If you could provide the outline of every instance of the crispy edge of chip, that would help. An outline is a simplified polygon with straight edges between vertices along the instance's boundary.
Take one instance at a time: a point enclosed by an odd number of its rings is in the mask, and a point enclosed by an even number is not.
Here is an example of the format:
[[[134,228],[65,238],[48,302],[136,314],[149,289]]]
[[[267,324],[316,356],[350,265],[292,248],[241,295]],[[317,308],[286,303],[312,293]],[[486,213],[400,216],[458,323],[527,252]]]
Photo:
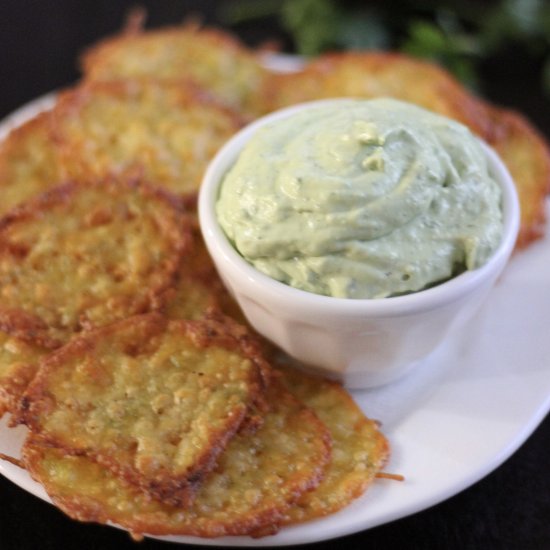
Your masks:
[[[29,343],[33,343],[48,349],[56,349],[62,345],[63,341],[58,338],[48,335],[49,327],[40,317],[16,308],[7,308],[0,305],[0,330]],[[59,203],[65,203],[69,202],[71,184],[67,183],[47,190],[12,209],[0,218],[0,255],[7,253],[15,255],[26,252],[16,250],[8,243],[3,240],[1,236],[3,232],[13,224],[33,218],[43,208],[47,208],[51,205]]]
[[[153,309],[158,299],[168,287],[173,284],[181,257],[191,245],[191,219],[184,209],[181,200],[166,190],[153,186],[137,178],[114,178],[108,177],[86,181],[71,181],[52,188],[13,209],[0,219],[0,254],[7,252],[13,253],[9,243],[1,237],[12,225],[40,217],[41,211],[60,205],[69,207],[73,196],[82,188],[93,186],[103,191],[105,200],[108,200],[111,194],[125,191],[142,193],[146,197],[164,202],[174,214],[172,221],[176,222],[174,228],[169,228],[166,219],[168,233],[174,244],[174,257],[165,260],[166,279],[161,284],[147,291],[148,306],[138,305],[137,310],[128,315],[144,313],[143,309]],[[60,348],[68,338],[52,337],[49,326],[38,316],[16,308],[5,308],[0,305],[0,329],[25,341],[39,345],[48,349]],[[85,330],[93,327],[85,325]]]
[[[228,54],[233,57],[232,61],[235,71],[231,92],[227,93],[227,76],[216,75],[217,68],[212,65],[211,76],[218,84],[203,82],[202,77],[189,74],[185,63],[181,63],[181,73],[189,80],[206,89],[222,103],[238,110],[248,123],[261,114],[259,110],[257,97],[263,87],[263,83],[270,71],[262,63],[262,51],[250,48],[235,36],[219,28],[204,26],[191,19],[178,26],[167,26],[155,29],[144,29],[139,15],[120,33],[101,40],[84,52],[80,58],[79,63],[85,81],[104,81],[128,77],[142,79],[156,79],[166,81],[173,80],[172,76],[160,76],[154,72],[139,74],[109,74],[110,57],[117,54],[117,50],[126,48],[130,49],[136,42],[148,41],[161,43],[166,40],[188,37],[203,45],[202,49],[215,58],[217,52],[225,58]]]
[[[12,128],[6,136],[0,140],[0,182],[5,178],[5,163],[13,155],[18,156],[21,149],[21,143],[25,143],[30,136],[34,136],[37,132],[39,133],[44,132],[47,140],[51,130],[51,115],[53,107],[40,112],[28,120]]]
[[[36,135],[42,133],[49,149],[48,153],[52,158],[45,167],[50,173],[46,174],[40,189],[34,189],[35,184],[27,194],[26,200],[30,199],[48,189],[63,182],[66,178],[66,173],[59,158],[57,144],[52,133],[52,108],[38,114],[20,125],[13,128],[6,137],[0,141],[0,190],[10,187],[16,183],[21,185],[21,182],[14,182],[11,164],[14,157],[20,158],[23,153],[26,158],[32,153],[28,150],[28,144]],[[4,215],[23,202],[9,204],[7,207],[3,204],[0,209],[0,216]],[[35,159],[29,158],[29,162],[33,163]]]
[[[231,439],[243,425],[248,431],[252,425],[255,430],[261,423],[261,416],[268,408],[264,393],[271,381],[271,369],[245,328],[224,318],[216,317],[199,321],[170,320],[156,312],[143,315],[131,317],[117,323],[91,331],[75,339],[39,363],[39,371],[20,400],[19,408],[14,418],[14,424],[25,424],[34,433],[38,434],[52,446],[63,449],[67,454],[93,456],[95,460],[111,470],[115,474],[140,487],[154,498],[185,506],[191,503],[206,474],[214,468],[218,458]],[[113,331],[127,329],[137,325],[143,334],[140,344],[147,342],[149,338],[168,330],[180,332],[183,337],[187,336],[197,348],[204,349],[215,345],[230,351],[239,352],[252,362],[248,392],[248,402],[236,404],[223,426],[217,431],[210,434],[210,441],[192,467],[173,480],[169,475],[151,480],[145,478],[131,466],[119,464],[116,458],[107,452],[103,454],[96,449],[74,447],[54,435],[50,435],[42,429],[41,417],[48,415],[55,406],[54,399],[46,388],[49,374],[62,366],[65,361],[79,356],[92,354],[103,337],[112,335]]]
[[[204,277],[194,276],[181,273],[173,287],[167,290],[162,299],[165,305],[159,309],[168,317],[172,319],[179,319],[198,320],[205,317],[211,311],[219,308],[218,294],[213,288],[216,284],[215,277],[210,280]]]
[[[520,230],[515,248],[521,249],[543,236],[546,222],[545,200],[550,192],[550,144],[533,126],[526,117],[515,111],[488,105],[489,111],[493,122],[492,131],[487,140],[500,156],[510,172],[515,182],[520,202]],[[530,165],[526,166],[516,162],[516,155],[521,155],[521,162]]]
[[[156,90],[163,95],[173,94],[174,107],[189,112],[195,107],[209,110],[228,121],[235,133],[248,122],[248,118],[238,111],[221,101],[207,89],[199,86],[191,80],[183,78],[176,80],[162,80],[143,78],[130,78],[101,81],[86,81],[61,93],[51,113],[51,133],[59,154],[60,160],[68,177],[79,178],[93,170],[90,159],[85,158],[78,153],[81,143],[70,137],[64,127],[65,121],[78,120],[79,113],[98,97],[105,97],[124,106],[128,98],[148,90]],[[140,158],[132,161],[128,160],[126,166],[94,175],[96,178],[107,177],[112,173],[116,177],[134,179],[143,177],[144,163]],[[197,200],[197,189],[190,189],[182,193],[160,186],[173,194],[182,198],[184,206],[189,208],[195,205]]]
[[[73,114],[78,111],[97,94],[103,94],[123,101],[129,94],[137,94],[139,90],[155,89],[162,93],[173,93],[177,98],[178,102],[186,107],[190,104],[195,104],[206,107],[211,107],[222,113],[238,127],[243,126],[247,119],[238,111],[222,102],[206,88],[202,87],[193,81],[184,77],[176,79],[156,79],[127,77],[109,80],[89,81],[84,81],[71,88],[60,93],[54,106],[50,112],[51,118],[52,138],[57,139],[63,138],[56,127],[58,123],[56,119]]]
[[[268,112],[289,104],[284,98],[285,89],[297,90],[305,89],[300,85],[302,81],[314,83],[317,90],[313,97],[303,97],[301,101],[323,97],[323,86],[333,78],[341,78],[340,71],[347,64],[365,72],[356,74],[356,78],[377,78],[377,73],[394,71],[393,78],[403,77],[402,88],[405,94],[381,94],[408,101],[405,90],[415,86],[419,79],[428,80],[433,87],[434,97],[443,102],[448,112],[444,114],[467,125],[472,131],[481,136],[485,136],[491,127],[484,103],[466,90],[451,74],[437,64],[422,60],[397,52],[375,51],[363,52],[351,51],[323,54],[312,60],[300,71],[295,73],[281,74],[274,73],[266,77],[262,94],[264,98],[262,111]],[[409,70],[414,72],[415,81],[411,82],[407,80]],[[406,68],[407,72],[400,75],[400,67]],[[426,103],[423,107],[429,109]]]
[[[220,277],[203,239],[196,213],[196,194],[191,194],[183,199],[186,206],[190,212],[191,236],[192,243],[190,249],[183,255],[178,275],[178,279],[172,287],[162,296],[156,309],[162,312],[170,318],[186,318],[179,314],[177,305],[175,301],[183,298],[182,293],[186,287],[192,289],[196,286],[207,299],[206,307],[197,312],[193,318],[210,317],[218,315],[247,328],[262,349],[265,357],[270,356],[272,345],[267,346],[267,340],[258,335],[248,322],[240,307],[228,290]]]
[[[351,424],[351,428],[357,437],[369,436],[373,446],[373,456],[368,458],[366,468],[360,471],[337,471],[333,461],[327,467],[325,477],[316,489],[303,495],[285,515],[284,524],[288,525],[305,522],[337,512],[362,495],[373,482],[377,474],[387,463],[390,453],[389,442],[379,430],[377,422],[368,418],[354,401],[352,397],[339,383],[302,371],[284,361],[278,364],[277,372],[281,381],[289,391],[313,410],[328,428],[332,436],[334,452],[345,452],[350,451],[339,445],[349,443],[350,434],[345,442],[339,437],[337,427],[332,426],[333,418],[329,411],[336,407],[345,410]],[[332,402],[329,408],[316,401],[320,396]],[[329,497],[339,494],[337,502]],[[354,462],[356,457],[351,457],[349,461]]]
[[[143,28],[143,20],[138,14],[133,23],[131,17],[128,21],[132,24],[126,26],[123,31],[102,39],[83,52],[79,60],[79,65],[86,80],[101,80],[104,65],[111,55],[113,50],[130,45],[136,41],[149,40],[153,41],[160,39],[178,37],[187,35],[223,51],[229,50],[243,56],[249,60],[254,60],[260,64],[254,51],[248,48],[232,34],[226,32],[219,28],[198,26],[195,21],[189,21],[179,25],[174,25],[152,30]]]
[[[265,396],[266,392],[276,380],[277,376],[269,360],[272,350],[271,345],[249,327],[233,317],[223,310],[216,307],[205,312],[204,320],[214,326],[219,326],[231,333],[233,338],[237,340],[244,353],[254,358],[259,370],[263,390],[262,398],[254,402],[249,414],[244,420],[239,430],[250,434],[262,425],[262,418],[270,409],[270,403]]]
[[[57,349],[63,345],[63,339],[49,334],[50,328],[41,318],[18,309],[0,307],[0,330],[10,334],[28,343],[33,343],[50,350]]]
[[[38,370],[39,361],[50,352],[49,351],[25,342],[21,341],[21,344],[25,346],[32,346],[36,348],[36,358],[33,360],[30,358],[16,360],[10,367],[11,373],[0,375],[0,418],[7,413],[13,415],[17,413],[19,407],[20,399],[28,387]],[[11,428],[14,422],[12,417],[8,424]]]
[[[29,435],[22,449],[23,463],[33,478],[43,485],[54,504],[73,519],[86,522],[113,523],[126,529],[135,537],[140,538],[144,535],[186,535],[210,538],[225,536],[263,536],[277,532],[289,506],[305,493],[315,488],[322,480],[327,463],[330,459],[331,445],[330,436],[326,427],[312,410],[295,398],[279,382],[270,387],[278,407],[290,407],[292,414],[287,417],[303,425],[309,424],[315,432],[316,456],[304,459],[311,468],[307,476],[302,471],[293,473],[284,493],[275,498],[265,499],[259,504],[252,504],[249,509],[232,516],[230,509],[220,517],[209,517],[194,510],[180,510],[151,500],[134,486],[121,479],[114,477],[105,469],[101,473],[110,487],[102,495],[105,499],[114,494],[117,499],[120,494],[134,502],[143,501],[145,507],[153,506],[153,510],[148,510],[123,516],[115,503],[114,514],[100,499],[86,495],[66,495],[48,479],[40,466],[46,452],[56,453],[58,459],[79,462],[85,470],[98,467],[86,457],[64,455],[64,450],[50,447],[47,442],[35,434]],[[182,522],[179,526],[172,524],[167,516],[176,511],[182,514]],[[241,444],[239,438],[246,444],[247,436],[236,436],[235,445]],[[185,519],[185,513],[192,513],[192,517]],[[223,455],[220,466],[223,472]],[[231,454],[231,445],[226,452]],[[219,475],[214,472],[210,476]],[[76,487],[83,486],[77,483]]]

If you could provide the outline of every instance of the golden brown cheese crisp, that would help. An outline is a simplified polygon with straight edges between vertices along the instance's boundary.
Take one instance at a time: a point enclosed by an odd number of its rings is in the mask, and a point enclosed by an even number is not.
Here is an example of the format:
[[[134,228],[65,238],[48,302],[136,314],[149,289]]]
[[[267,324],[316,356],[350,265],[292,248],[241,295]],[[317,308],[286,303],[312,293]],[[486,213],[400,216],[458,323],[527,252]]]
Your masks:
[[[55,504],[71,517],[80,521],[111,522],[120,525],[134,534],[171,535],[189,535],[207,537],[250,534],[260,529],[264,532],[275,532],[288,506],[306,491],[314,488],[322,477],[324,468],[330,456],[330,438],[325,427],[312,412],[289,394],[278,383],[270,385],[268,398],[272,405],[263,425],[252,435],[239,434],[233,438],[218,465],[202,486],[193,505],[185,510],[152,500],[131,485],[85,457],[66,456],[61,449],[52,449],[32,436],[24,446],[23,453],[25,465],[33,477],[43,485]]]
[[[17,412],[19,400],[36,373],[39,360],[49,352],[39,346],[28,343],[0,331],[0,418],[7,412],[12,413]]]
[[[250,409],[262,401],[264,389],[260,357],[248,352],[250,348],[221,323],[168,321],[160,315],[151,314],[128,319],[92,332],[73,341],[41,363],[39,372],[22,399],[22,421],[52,445],[66,450],[69,454],[90,456],[118,475],[141,488],[155,498],[176,505],[188,505],[205,474],[213,468],[217,457],[240,426]]]
[[[515,112],[491,107],[490,114],[493,124],[492,133],[487,139],[503,160],[515,182],[520,202],[521,224],[517,244],[518,248],[524,246],[543,235],[545,226],[545,200],[550,190],[550,147],[545,140],[524,117]]]
[[[202,278],[184,275],[180,275],[174,287],[168,290],[163,301],[167,304],[163,311],[166,316],[173,319],[184,319],[195,320],[203,318],[211,311],[219,308],[219,301],[217,289],[212,287],[212,283],[218,286],[216,281],[209,281]]]
[[[197,214],[195,209],[191,209],[192,239],[192,246],[187,254],[186,254],[182,263],[182,272],[188,275],[203,277],[207,279],[211,277],[212,273],[216,273],[216,269],[207,248],[203,238]]]
[[[125,174],[137,175],[179,194],[194,193],[199,188],[204,170],[221,145],[243,125],[243,119],[233,111],[216,103],[195,87],[184,83],[164,83],[139,81],[120,81],[83,85],[63,94],[52,114],[54,133],[63,163],[69,175],[76,178],[101,177],[110,174]]]
[[[364,493],[388,459],[389,453],[388,442],[379,430],[376,422],[367,418],[350,396],[339,384],[300,372],[294,368],[288,367],[283,370],[282,381],[287,389],[307,406],[311,408],[328,428],[333,441],[331,462],[326,470],[325,477],[316,489],[303,495],[294,506],[289,509],[285,517],[285,524],[299,523],[336,512]]]
[[[51,117],[49,112],[44,112],[12,131],[0,144],[0,192],[2,198],[0,202],[0,215],[3,215],[14,207],[55,185],[59,184],[65,177],[65,173],[60,162],[57,148],[51,134]]]
[[[462,85],[443,69],[433,64],[401,54],[385,52],[347,52],[343,53],[322,55],[307,64],[303,70],[297,73],[273,75],[266,81],[266,88],[262,95],[264,99],[264,111],[269,111],[305,101],[337,97],[354,97],[363,98],[390,97],[413,103],[440,114],[459,121],[468,126],[479,135],[485,135],[490,124],[483,103],[466,91]]]
[[[154,79],[168,81],[187,79],[208,90],[225,103],[242,111],[246,111],[260,87],[265,71],[257,55],[240,43],[232,36],[219,30],[200,28],[195,25],[188,24],[180,27],[125,33],[106,39],[88,50],[82,58],[82,63],[85,79],[96,81],[115,80],[129,78]]]
[[[156,188],[137,181],[108,180],[94,183],[72,183],[57,187],[16,209],[0,220],[0,328],[13,335],[49,348],[56,348],[80,330],[102,325],[148,310],[157,297],[173,282],[181,257],[189,243],[189,232],[184,215],[176,201]]]
[[[164,306],[160,309],[166,316],[172,319],[184,319],[195,320],[207,317],[217,312],[227,316],[250,329],[245,317],[238,305],[225,288],[216,273],[211,273],[208,277],[203,274],[199,276],[181,273],[173,287],[168,290],[162,297],[161,302]]]
[[[192,214],[191,229],[191,245],[183,256],[179,267],[177,279],[172,288],[168,289],[162,300],[164,314],[170,318],[179,319],[200,319],[212,311],[221,309],[220,298],[226,291],[218,276],[214,265],[207,250],[203,240],[197,218]]]
[[[224,314],[250,328],[241,310],[236,302],[225,287],[208,252],[200,231],[198,222],[195,218],[192,222],[192,245],[182,258],[177,280],[173,287],[168,290],[162,300],[164,314],[170,318],[181,319],[199,319],[216,311]]]

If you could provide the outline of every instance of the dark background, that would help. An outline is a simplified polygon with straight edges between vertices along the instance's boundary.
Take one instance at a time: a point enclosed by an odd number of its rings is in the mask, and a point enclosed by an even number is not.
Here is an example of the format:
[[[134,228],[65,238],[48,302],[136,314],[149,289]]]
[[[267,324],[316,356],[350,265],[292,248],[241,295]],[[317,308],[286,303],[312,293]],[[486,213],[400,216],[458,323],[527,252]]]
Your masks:
[[[471,488],[435,507],[404,519],[359,534],[308,546],[315,549],[338,548],[368,548],[372,550],[394,548],[463,550],[474,549],[550,549],[550,420],[548,417],[520,450],[501,467]],[[41,94],[70,85],[78,79],[77,58],[84,48],[104,36],[115,32],[120,28],[125,14],[136,2],[109,0],[0,0],[0,118]],[[118,548],[169,549],[171,544],[148,540],[137,545],[123,532],[107,527],[80,524],[66,518],[55,508],[26,493],[0,476],[0,550],[55,549],[101,550]],[[522,111],[543,132],[550,137],[550,110],[540,88],[535,67],[511,49],[505,57],[493,60],[482,67],[485,96],[496,103]],[[152,27],[179,22],[189,15],[200,14],[206,23],[216,23],[220,0],[157,0],[139,3],[149,11],[148,26]],[[275,20],[260,24],[244,24],[234,29],[248,44],[255,45],[275,39],[287,47],[291,45],[287,36],[281,33]]]

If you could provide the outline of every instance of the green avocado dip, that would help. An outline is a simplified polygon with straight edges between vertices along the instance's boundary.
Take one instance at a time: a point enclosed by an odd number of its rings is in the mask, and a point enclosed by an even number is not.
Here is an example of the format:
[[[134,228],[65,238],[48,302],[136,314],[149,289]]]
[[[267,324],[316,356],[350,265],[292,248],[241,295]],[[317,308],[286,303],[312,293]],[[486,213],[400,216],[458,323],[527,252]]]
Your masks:
[[[222,181],[216,208],[219,223],[236,250],[253,266],[270,277],[299,289],[327,296],[353,298],[382,298],[418,291],[483,264],[499,244],[502,233],[501,192],[491,174],[481,144],[463,125],[415,106],[391,99],[341,100],[315,105],[262,127],[256,131]]]

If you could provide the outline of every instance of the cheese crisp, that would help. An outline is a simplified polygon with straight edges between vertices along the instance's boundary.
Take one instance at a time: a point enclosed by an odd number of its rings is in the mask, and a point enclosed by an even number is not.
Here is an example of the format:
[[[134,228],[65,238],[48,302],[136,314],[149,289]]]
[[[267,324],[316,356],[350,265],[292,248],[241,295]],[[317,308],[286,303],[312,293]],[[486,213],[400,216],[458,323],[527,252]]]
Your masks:
[[[282,381],[287,389],[314,411],[329,429],[333,442],[332,460],[326,470],[325,477],[316,489],[303,495],[294,506],[290,508],[285,518],[286,524],[299,523],[336,512],[364,493],[386,462],[389,455],[389,445],[373,420],[367,418],[346,391],[337,383],[301,373],[296,368],[288,367],[283,372]]]
[[[227,292],[220,279],[203,241],[197,219],[193,217],[191,223],[191,245],[189,251],[183,256],[179,267],[176,281],[161,300],[164,305],[162,311],[167,317],[177,319],[199,319],[211,312],[223,310],[222,303]]]
[[[169,84],[152,81],[120,81],[84,85],[62,95],[53,112],[54,134],[66,172],[74,178],[128,173],[141,176],[178,194],[196,193],[207,164],[224,142],[242,126],[243,120],[240,116],[210,99],[198,89],[183,82]]]
[[[198,224],[192,223],[192,245],[190,251],[183,256],[178,273],[178,277],[172,288],[167,291],[161,300],[163,304],[162,311],[167,317],[177,319],[199,319],[217,312],[226,315],[252,330],[238,305],[223,284],[210,257],[199,229]]]
[[[38,366],[38,361],[46,355],[47,351],[40,347],[23,341],[0,331],[0,417],[7,412],[14,413],[18,407],[19,399],[36,373]]]
[[[44,112],[14,130],[0,143],[0,191],[2,198],[0,202],[0,215],[4,214],[15,206],[53,186],[58,184],[65,174],[59,160],[58,153],[51,136],[51,117],[49,112]]]
[[[66,450],[69,454],[89,456],[123,478],[141,488],[155,498],[174,505],[188,505],[205,474],[213,468],[217,457],[240,426],[248,412],[262,401],[264,379],[259,358],[246,351],[247,345],[218,322],[170,322],[156,314],[135,317],[90,333],[73,341],[41,364],[39,372],[23,397],[22,421],[52,445]]]
[[[169,290],[165,297],[167,305],[163,312],[170,318],[177,319],[201,319],[210,311],[214,309],[219,309],[219,302],[217,290],[212,288],[213,283],[217,287],[217,281],[209,281],[202,278],[184,275],[180,275],[174,288]]]
[[[172,283],[182,254],[190,239],[184,216],[175,202],[156,189],[143,183],[114,181],[98,183],[69,184],[55,188],[0,219],[0,327],[8,333],[49,348],[55,348],[83,329],[103,325],[149,309],[155,298]]]
[[[492,133],[487,139],[496,151],[504,161],[516,185],[520,203],[520,230],[517,243],[519,247],[524,246],[543,235],[545,226],[545,200],[550,190],[550,150],[544,140],[522,115],[518,113],[496,108],[491,108],[490,115],[493,122]]]
[[[467,125],[473,131],[481,135],[485,134],[489,126],[484,104],[470,94],[445,70],[433,64],[396,53],[380,52],[345,52],[347,53],[321,55],[305,66],[303,71],[291,74],[274,74],[266,82],[266,88],[263,97],[265,102],[264,110],[268,111],[309,100],[340,97],[349,97],[365,99],[388,97],[410,102]]]
[[[253,435],[239,434],[229,444],[218,465],[198,492],[195,502],[190,508],[184,509],[157,502],[148,498],[134,486],[118,478],[85,457],[67,456],[59,449],[52,449],[31,437],[26,443],[23,452],[25,465],[33,477],[43,485],[55,504],[71,517],[82,521],[113,522],[138,535],[146,533],[156,535],[174,534],[207,537],[251,534],[261,529],[263,533],[272,533],[276,531],[288,506],[300,496],[318,484],[330,455],[330,438],[326,429],[312,412],[289,394],[279,384],[275,383],[269,388],[268,399],[272,406],[262,426]]]
[[[141,78],[168,81],[187,79],[208,90],[225,103],[246,112],[250,103],[257,92],[265,71],[256,55],[241,44],[232,36],[218,30],[202,29],[192,25],[177,27],[153,31],[124,33],[107,39],[90,49],[84,56],[82,62],[85,79],[95,81],[116,80],[126,78]]]

